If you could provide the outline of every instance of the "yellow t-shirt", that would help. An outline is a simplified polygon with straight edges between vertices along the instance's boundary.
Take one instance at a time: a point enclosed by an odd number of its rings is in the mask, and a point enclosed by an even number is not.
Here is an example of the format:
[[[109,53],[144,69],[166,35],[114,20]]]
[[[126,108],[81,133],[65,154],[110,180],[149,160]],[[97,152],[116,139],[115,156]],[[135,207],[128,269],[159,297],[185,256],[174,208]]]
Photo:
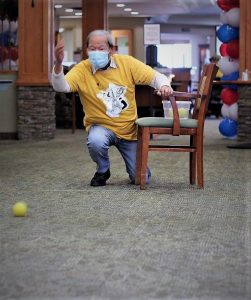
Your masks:
[[[93,75],[89,59],[84,60],[75,66],[67,73],[65,77],[73,93],[78,91],[85,115],[84,118],[84,125],[88,131],[89,127],[94,124],[101,125],[113,131],[117,137],[127,140],[135,140],[137,129],[135,122],[137,118],[137,107],[135,97],[135,84],[150,85],[154,77],[155,71],[149,66],[136,59],[131,56],[125,55],[114,54],[113,58],[116,64],[117,68],[112,68],[102,71],[98,71]]]

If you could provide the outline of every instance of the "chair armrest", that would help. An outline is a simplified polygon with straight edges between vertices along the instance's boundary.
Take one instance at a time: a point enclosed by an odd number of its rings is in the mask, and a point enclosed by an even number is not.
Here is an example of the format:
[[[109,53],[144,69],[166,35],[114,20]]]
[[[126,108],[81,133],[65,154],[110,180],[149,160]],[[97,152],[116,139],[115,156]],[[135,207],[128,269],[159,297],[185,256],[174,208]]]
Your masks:
[[[197,97],[200,97],[200,94],[198,93],[181,92],[178,91],[173,91],[172,95],[170,96],[179,97],[185,98],[189,99],[193,99]],[[156,94],[160,93],[158,92],[160,91],[155,89],[153,93]],[[164,97],[161,98],[164,100]],[[185,99],[183,100],[187,101]]]
[[[199,93],[195,93],[183,92],[174,91],[172,94],[172,96],[177,97],[185,98],[184,101],[186,101],[186,97],[189,101],[189,99],[193,99],[198,97],[200,96]]]
[[[170,100],[173,111],[173,135],[176,136],[180,135],[180,122],[178,110],[176,101],[174,96],[170,96],[169,99]]]

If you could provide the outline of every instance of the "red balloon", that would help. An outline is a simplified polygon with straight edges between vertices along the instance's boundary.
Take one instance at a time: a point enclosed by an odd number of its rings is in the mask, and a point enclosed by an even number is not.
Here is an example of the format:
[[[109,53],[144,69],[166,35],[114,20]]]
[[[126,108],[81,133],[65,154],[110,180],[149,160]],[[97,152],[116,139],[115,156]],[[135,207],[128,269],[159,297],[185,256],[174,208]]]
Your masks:
[[[226,50],[227,48],[227,44],[226,43],[222,43],[220,46],[219,50],[222,57],[223,56],[228,56],[228,54]]]
[[[14,61],[16,61],[18,58],[18,51],[17,47],[10,47],[10,59]]]
[[[7,58],[8,60],[8,57],[9,53],[7,48],[2,46],[0,46],[0,62],[2,62],[6,60]]]
[[[233,40],[229,42],[228,42],[226,47],[226,51],[229,57],[233,58],[234,59],[238,59],[239,57],[239,40]]]
[[[220,98],[222,99],[223,103],[227,105],[231,105],[237,102],[239,98],[239,96],[236,90],[234,90],[230,88],[225,88],[221,90]]]
[[[233,8],[238,7],[239,7],[239,0],[217,0],[217,4],[222,10],[227,11]]]

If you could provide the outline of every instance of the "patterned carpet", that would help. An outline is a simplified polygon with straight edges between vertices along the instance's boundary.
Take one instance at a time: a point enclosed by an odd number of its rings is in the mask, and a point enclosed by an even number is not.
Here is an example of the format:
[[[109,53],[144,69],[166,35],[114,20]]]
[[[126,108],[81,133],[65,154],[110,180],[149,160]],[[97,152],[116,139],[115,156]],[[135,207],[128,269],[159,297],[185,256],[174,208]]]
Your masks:
[[[227,147],[237,141],[224,139],[217,131],[218,120],[208,120],[206,124],[204,161],[205,165],[205,188],[201,190],[189,185],[188,168],[188,154],[164,153],[150,153],[149,163],[152,173],[152,180],[145,191],[140,191],[139,187],[129,184],[124,165],[118,152],[114,147],[110,151],[112,176],[106,187],[94,188],[89,186],[89,182],[96,169],[88,154],[85,144],[85,133],[79,129],[73,136],[70,130],[58,130],[55,139],[50,141],[0,141],[0,299],[48,300],[109,299],[222,299],[226,300],[251,299],[251,224],[250,220],[251,204],[251,151],[246,149],[231,149]],[[12,217],[11,208],[16,201],[26,201],[29,208],[28,215],[23,218]],[[161,135],[155,139],[165,139]]]

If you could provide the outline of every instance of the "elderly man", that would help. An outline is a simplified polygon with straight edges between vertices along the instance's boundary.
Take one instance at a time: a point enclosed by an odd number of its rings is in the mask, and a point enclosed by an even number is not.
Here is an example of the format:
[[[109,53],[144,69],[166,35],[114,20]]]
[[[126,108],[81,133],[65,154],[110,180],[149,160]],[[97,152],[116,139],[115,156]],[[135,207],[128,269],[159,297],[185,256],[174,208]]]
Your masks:
[[[87,146],[91,157],[97,166],[94,176],[91,180],[90,185],[94,187],[106,185],[106,181],[110,178],[110,163],[108,153],[109,147],[113,145],[118,149],[121,154],[126,166],[126,170],[129,175],[130,181],[134,184],[135,176],[136,153],[137,145],[137,128],[135,124],[137,117],[137,107],[135,97],[135,85],[149,85],[158,90],[160,95],[167,97],[172,93],[169,79],[133,57],[126,55],[114,54],[113,49],[113,42],[109,32],[102,30],[95,30],[88,35],[87,40],[87,51],[88,59],[82,61],[76,65],[64,76],[63,72],[62,63],[64,56],[64,48],[62,40],[59,40],[55,48],[55,64],[52,74],[52,83],[55,90],[59,92],[78,92],[83,106],[84,114],[84,125],[87,131]],[[147,181],[148,183],[152,174],[148,168]]]

